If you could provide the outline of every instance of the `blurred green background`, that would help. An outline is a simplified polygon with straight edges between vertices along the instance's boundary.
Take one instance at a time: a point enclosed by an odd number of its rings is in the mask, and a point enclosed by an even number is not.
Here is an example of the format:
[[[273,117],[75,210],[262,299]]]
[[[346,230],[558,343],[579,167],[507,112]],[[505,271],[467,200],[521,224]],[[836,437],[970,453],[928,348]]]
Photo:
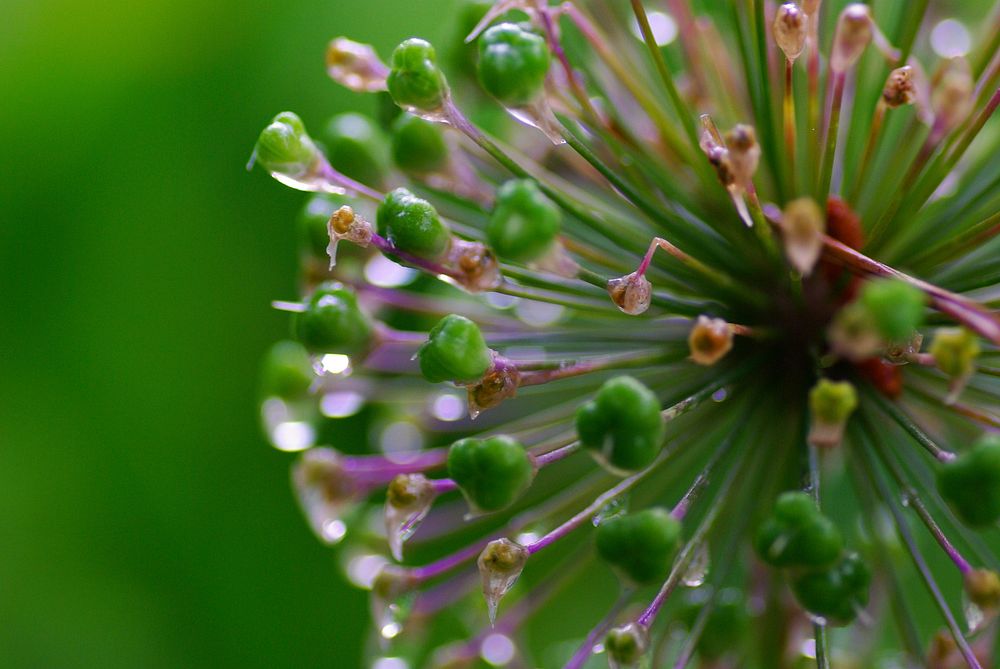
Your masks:
[[[314,126],[334,111],[371,105],[327,80],[322,62],[327,39],[343,34],[374,43],[384,55],[404,36],[443,34],[441,0],[311,0],[293,3],[171,0],[86,2],[50,0],[6,0],[0,25],[0,623],[0,667],[250,667],[358,665],[366,605],[362,594],[343,585],[331,552],[315,541],[298,513],[287,483],[289,457],[269,449],[257,428],[255,399],[258,358],[267,346],[286,332],[286,320],[269,309],[270,299],[295,297],[294,219],[303,197],[244,167],[258,132],[278,110],[294,109]]]

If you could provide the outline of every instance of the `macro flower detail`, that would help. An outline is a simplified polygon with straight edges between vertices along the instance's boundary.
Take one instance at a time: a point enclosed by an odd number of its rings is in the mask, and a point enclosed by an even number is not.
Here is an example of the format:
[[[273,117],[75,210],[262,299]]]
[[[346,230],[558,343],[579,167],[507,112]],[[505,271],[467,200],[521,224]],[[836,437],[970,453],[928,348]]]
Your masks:
[[[371,591],[372,636],[368,660],[373,667],[675,667],[791,669],[802,667],[996,667],[1000,572],[995,529],[1000,521],[1000,129],[1000,13],[956,38],[945,2],[891,3],[775,2],[467,0],[455,3],[456,28],[447,44],[404,35],[386,63],[372,47],[339,36],[327,47],[327,71],[336,83],[372,96],[378,115],[337,114],[313,141],[299,116],[283,111],[260,134],[252,159],[285,186],[312,193],[299,220],[301,275],[297,299],[273,304],[291,315],[293,339],[275,344],[263,362],[260,416],[272,444],[295,455],[291,482],[311,529],[337,552],[351,582]]]

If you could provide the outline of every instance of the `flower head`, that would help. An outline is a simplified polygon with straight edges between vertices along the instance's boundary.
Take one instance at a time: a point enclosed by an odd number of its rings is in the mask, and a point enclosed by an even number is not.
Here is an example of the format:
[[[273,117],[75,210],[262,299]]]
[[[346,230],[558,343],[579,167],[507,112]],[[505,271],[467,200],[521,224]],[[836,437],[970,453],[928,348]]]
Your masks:
[[[293,485],[311,525],[325,543],[339,543],[353,580],[371,589],[376,648],[411,666],[468,667],[481,659],[492,666],[647,666],[776,667],[841,657],[845,666],[873,666],[887,656],[899,665],[993,667],[1000,560],[974,532],[1000,523],[1000,226],[995,195],[1000,66],[996,39],[967,54],[938,59],[919,38],[923,18],[941,12],[935,0],[892,12],[886,3],[688,3],[504,0],[460,3],[463,32],[439,50],[421,38],[404,39],[384,64],[372,48],[340,37],[330,42],[326,67],[337,83],[390,100],[403,110],[378,123],[355,115],[336,115],[314,143],[296,115],[283,112],[260,134],[255,159],[283,184],[316,193],[302,216],[302,299],[274,305],[292,313],[295,340],[277,344],[264,362],[262,414],[270,439],[283,451],[304,451],[293,466]],[[942,615],[934,644],[916,636],[912,584],[920,581]],[[509,116],[484,127],[470,120],[499,105]],[[967,603],[965,627],[951,607],[962,596]],[[372,447],[351,436],[367,429]]]

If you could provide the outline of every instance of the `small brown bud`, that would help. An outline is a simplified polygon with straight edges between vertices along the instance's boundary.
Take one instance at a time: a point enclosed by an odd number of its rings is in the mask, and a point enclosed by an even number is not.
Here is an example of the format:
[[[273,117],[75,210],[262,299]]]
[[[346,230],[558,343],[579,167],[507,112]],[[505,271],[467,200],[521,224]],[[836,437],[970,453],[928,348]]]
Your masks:
[[[449,248],[446,263],[457,271],[458,275],[453,278],[466,290],[473,293],[493,290],[500,286],[502,279],[497,259],[490,249],[482,243],[453,239]]]
[[[994,571],[987,569],[975,569],[965,574],[964,579],[964,587],[970,601],[983,610],[996,610],[1000,604],[1000,576]]]
[[[955,58],[950,60],[943,70],[935,78],[931,102],[935,118],[935,125],[940,133],[946,132],[954,128],[967,118],[972,109],[975,84],[969,64],[964,58]]]
[[[692,361],[697,364],[709,366],[714,364],[724,357],[733,347],[733,330],[725,320],[717,318],[711,318],[701,314],[690,332],[688,340]]]
[[[913,66],[905,66],[893,70],[888,77],[882,93],[883,101],[891,108],[895,108],[913,103],[916,98],[916,88],[913,79]]]
[[[386,80],[389,70],[380,59],[372,46],[355,42],[341,36],[331,41],[326,52],[326,65],[329,76],[338,83],[355,92],[376,92],[386,90]]]
[[[773,25],[773,33],[776,42],[788,61],[793,62],[799,57],[804,49],[807,33],[807,13],[801,10],[793,3],[785,3],[778,8]]]
[[[607,284],[607,290],[612,300],[621,311],[627,314],[634,315],[642,314],[649,308],[652,294],[652,285],[645,277],[634,272],[625,276],[609,280]]]
[[[336,251],[340,240],[346,240],[352,242],[362,247],[367,247],[371,241],[373,233],[372,225],[360,216],[356,214],[351,207],[346,205],[341,207],[333,213],[327,224],[327,228],[330,241],[327,248],[327,252],[330,259],[330,270],[334,267],[336,260]]]
[[[484,410],[498,406],[505,400],[515,396],[521,380],[520,373],[515,365],[501,358],[502,365],[495,359],[494,364],[478,383],[467,387],[468,397],[468,405],[470,418],[475,419]]]
[[[744,124],[738,124],[726,134],[725,140],[729,155],[729,159],[734,178],[740,186],[748,189],[757,170],[761,154],[761,150],[756,138],[755,132],[752,126]]]
[[[803,275],[810,275],[822,251],[825,222],[823,213],[817,204],[810,198],[801,198],[788,203],[782,218],[783,238],[786,257],[795,269]]]

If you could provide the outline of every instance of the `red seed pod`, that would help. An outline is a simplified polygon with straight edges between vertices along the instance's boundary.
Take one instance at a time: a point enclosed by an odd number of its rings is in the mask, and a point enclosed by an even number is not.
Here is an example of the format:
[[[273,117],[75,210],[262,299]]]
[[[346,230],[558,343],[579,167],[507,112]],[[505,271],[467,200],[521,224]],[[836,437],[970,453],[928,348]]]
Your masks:
[[[827,200],[827,235],[853,249],[860,250],[864,244],[864,235],[861,220],[848,204],[839,198],[832,196]],[[828,261],[821,261],[823,274],[829,283],[834,286],[845,283],[838,302],[844,304],[852,300],[856,295],[860,287],[861,279],[856,276],[847,277],[847,270]]]
[[[903,386],[902,366],[890,364],[879,358],[870,358],[855,364],[858,371],[881,393],[891,399],[896,399],[902,394]]]

